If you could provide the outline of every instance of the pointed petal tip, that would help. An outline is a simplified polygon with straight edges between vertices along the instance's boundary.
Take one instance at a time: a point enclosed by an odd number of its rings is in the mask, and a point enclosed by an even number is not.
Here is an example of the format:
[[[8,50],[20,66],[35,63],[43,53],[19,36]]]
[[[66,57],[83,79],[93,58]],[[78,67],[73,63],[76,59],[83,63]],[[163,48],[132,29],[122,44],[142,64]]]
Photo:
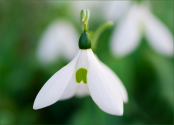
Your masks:
[[[33,109],[36,110],[43,108],[44,107],[38,106],[40,105],[36,103],[36,100],[35,102],[34,100]]]
[[[123,103],[128,103],[128,96],[127,91],[125,92],[126,94],[123,99]]]
[[[36,110],[44,108],[48,106],[51,106],[49,105],[42,105],[38,104],[35,102],[34,101],[33,109]]]
[[[116,114],[116,115],[121,116],[122,116],[124,112],[123,103],[122,106]]]
[[[122,116],[124,112],[123,106],[122,108],[118,109],[115,110],[115,112],[113,108],[113,112],[109,112],[102,110],[105,112],[111,115],[113,115]]]
[[[33,109],[36,110],[41,109],[35,105],[35,104],[34,102]]]
[[[115,115],[120,116],[122,116],[124,112],[124,110],[123,105],[124,107],[123,102],[121,107],[118,108],[120,109],[117,108]]]
[[[119,110],[121,111],[116,114],[116,115],[121,116],[123,115],[123,110]]]
[[[123,116],[123,112],[118,115],[119,116]]]
[[[33,110],[38,110],[40,108],[37,108],[34,106],[33,105]]]

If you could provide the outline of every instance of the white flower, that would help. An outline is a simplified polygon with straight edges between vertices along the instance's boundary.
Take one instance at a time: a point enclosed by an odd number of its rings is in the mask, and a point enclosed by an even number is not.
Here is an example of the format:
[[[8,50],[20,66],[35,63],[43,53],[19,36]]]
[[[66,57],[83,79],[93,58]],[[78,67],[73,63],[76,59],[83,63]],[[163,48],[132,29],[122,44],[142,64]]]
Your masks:
[[[147,6],[142,4],[138,5],[137,4],[133,4],[130,9],[126,17],[122,20],[120,20],[120,22],[117,27],[113,33],[111,40],[111,48],[115,55],[116,54],[118,56],[124,56],[128,54],[134,50],[138,45],[143,34],[147,39],[147,40],[154,50],[155,50],[160,53],[165,55],[172,56],[173,54],[173,38],[171,33],[170,32],[163,23],[152,14]]]
[[[38,46],[37,55],[41,63],[46,64],[48,64],[54,61],[61,56],[68,60],[71,60],[75,55],[78,50],[78,47],[75,45],[78,44],[74,41],[78,41],[78,34],[72,24],[65,20],[57,20],[52,23],[48,27],[42,37],[40,41]]]
[[[40,91],[37,96],[35,100],[33,108],[38,109],[43,108],[52,104],[58,101],[58,100],[67,99],[71,97],[76,94],[81,93],[79,92],[81,91],[77,89],[85,88],[87,94],[91,93],[90,94],[95,103],[104,111],[110,114],[115,115],[122,115],[123,113],[123,102],[127,102],[128,100],[126,89],[124,87],[122,83],[112,70],[107,67],[106,65],[99,61],[99,60],[93,53],[91,49],[80,49],[79,51],[73,60],[67,65],[54,74],[45,84]]]
[[[123,113],[123,102],[127,102],[128,101],[128,97],[127,92],[125,88],[122,83],[112,70],[111,70],[96,57],[93,53],[91,49],[91,41],[89,35],[87,31],[87,26],[89,18],[90,13],[89,10],[82,10],[81,13],[81,18],[84,24],[84,31],[80,37],[79,42],[79,51],[75,57],[69,64],[65,66],[53,75],[45,84],[39,92],[37,96],[36,97],[33,107],[33,109],[38,109],[43,108],[52,104],[58,101],[58,100],[62,100],[67,99],[75,95],[78,96],[82,96],[90,94],[95,103],[104,111],[110,114],[115,115],[122,115]]]

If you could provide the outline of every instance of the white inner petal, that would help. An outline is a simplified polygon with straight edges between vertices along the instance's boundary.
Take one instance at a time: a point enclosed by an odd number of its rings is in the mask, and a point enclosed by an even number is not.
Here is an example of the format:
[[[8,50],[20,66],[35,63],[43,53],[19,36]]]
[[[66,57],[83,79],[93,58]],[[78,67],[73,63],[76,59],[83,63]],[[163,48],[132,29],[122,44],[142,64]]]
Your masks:
[[[76,96],[80,98],[86,96],[90,94],[89,92],[88,85],[87,84],[79,83],[77,88],[76,95]]]
[[[76,80],[76,76],[75,76],[78,69],[83,68],[87,70],[88,70],[88,64],[89,66],[87,55],[87,50],[80,50],[80,54],[78,59],[76,65],[74,76],[74,80],[77,84]],[[80,82],[83,83],[83,81]]]
[[[87,54],[87,50],[80,50],[80,54],[76,64],[76,70],[80,69],[78,68],[83,68],[88,69],[88,61]]]

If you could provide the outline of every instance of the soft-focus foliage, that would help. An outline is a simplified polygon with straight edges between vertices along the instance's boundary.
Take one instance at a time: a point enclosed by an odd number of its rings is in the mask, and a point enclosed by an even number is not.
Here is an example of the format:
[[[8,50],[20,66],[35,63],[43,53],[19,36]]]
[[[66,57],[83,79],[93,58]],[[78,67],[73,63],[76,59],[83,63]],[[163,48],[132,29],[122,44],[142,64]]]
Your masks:
[[[39,1],[11,2],[1,1],[0,5],[0,82],[1,86],[0,95],[1,102],[0,121],[1,124],[51,124],[55,123],[60,124],[151,124],[172,124],[173,122],[173,68],[173,57],[168,57],[164,55],[161,55],[152,49],[148,44],[148,39],[145,37],[141,37],[139,47],[127,56],[122,58],[114,57],[109,49],[110,45],[111,36],[113,32],[117,27],[117,23],[116,21],[114,27],[110,28],[103,32],[99,39],[98,45],[96,49],[96,53],[99,59],[111,68],[118,76],[122,81],[128,92],[129,100],[128,104],[124,104],[124,116],[114,116],[107,114],[99,109],[89,96],[82,98],[78,98],[74,97],[68,100],[58,102],[46,108],[38,110],[32,110],[34,100],[38,92],[46,81],[58,70],[69,62],[63,55],[56,58],[53,62],[48,65],[42,65],[37,55],[39,43],[45,31],[52,22],[56,20],[60,20],[64,19],[71,23],[76,30],[78,35],[83,31],[80,22],[80,10],[83,3],[76,4],[72,2]],[[169,30],[172,34],[174,33],[173,22],[173,1],[167,0],[169,1],[156,1],[150,2],[151,7],[151,11]],[[86,10],[88,6],[91,14],[89,22],[89,30],[94,31],[102,24],[107,21],[108,17],[103,12],[110,4],[105,4],[104,2],[92,3],[89,2],[84,6]],[[123,18],[127,11],[124,11],[121,16],[115,17],[114,21]]]

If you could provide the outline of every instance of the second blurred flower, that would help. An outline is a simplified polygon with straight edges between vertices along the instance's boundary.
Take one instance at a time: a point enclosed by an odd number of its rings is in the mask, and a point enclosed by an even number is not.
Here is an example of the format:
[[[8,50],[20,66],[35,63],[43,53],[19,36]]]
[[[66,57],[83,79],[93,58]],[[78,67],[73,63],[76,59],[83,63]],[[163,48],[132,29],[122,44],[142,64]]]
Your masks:
[[[124,56],[128,54],[134,50],[138,45],[140,41],[142,35],[145,35],[149,43],[152,47],[155,50],[160,53],[164,55],[171,56],[173,55],[173,39],[172,35],[169,30],[165,27],[163,23],[152,14],[146,4],[139,4],[133,3],[135,4],[132,4],[129,11],[126,16],[123,20],[120,20],[120,22],[114,32],[111,39],[111,48],[113,53],[118,56]]]
[[[38,49],[37,51],[37,55],[41,63],[45,64],[49,64],[59,58],[60,56],[63,57],[69,61],[70,60],[74,57],[78,49],[75,42],[78,41],[78,34],[72,24],[65,20],[57,20],[50,24],[43,35],[39,43]]]

